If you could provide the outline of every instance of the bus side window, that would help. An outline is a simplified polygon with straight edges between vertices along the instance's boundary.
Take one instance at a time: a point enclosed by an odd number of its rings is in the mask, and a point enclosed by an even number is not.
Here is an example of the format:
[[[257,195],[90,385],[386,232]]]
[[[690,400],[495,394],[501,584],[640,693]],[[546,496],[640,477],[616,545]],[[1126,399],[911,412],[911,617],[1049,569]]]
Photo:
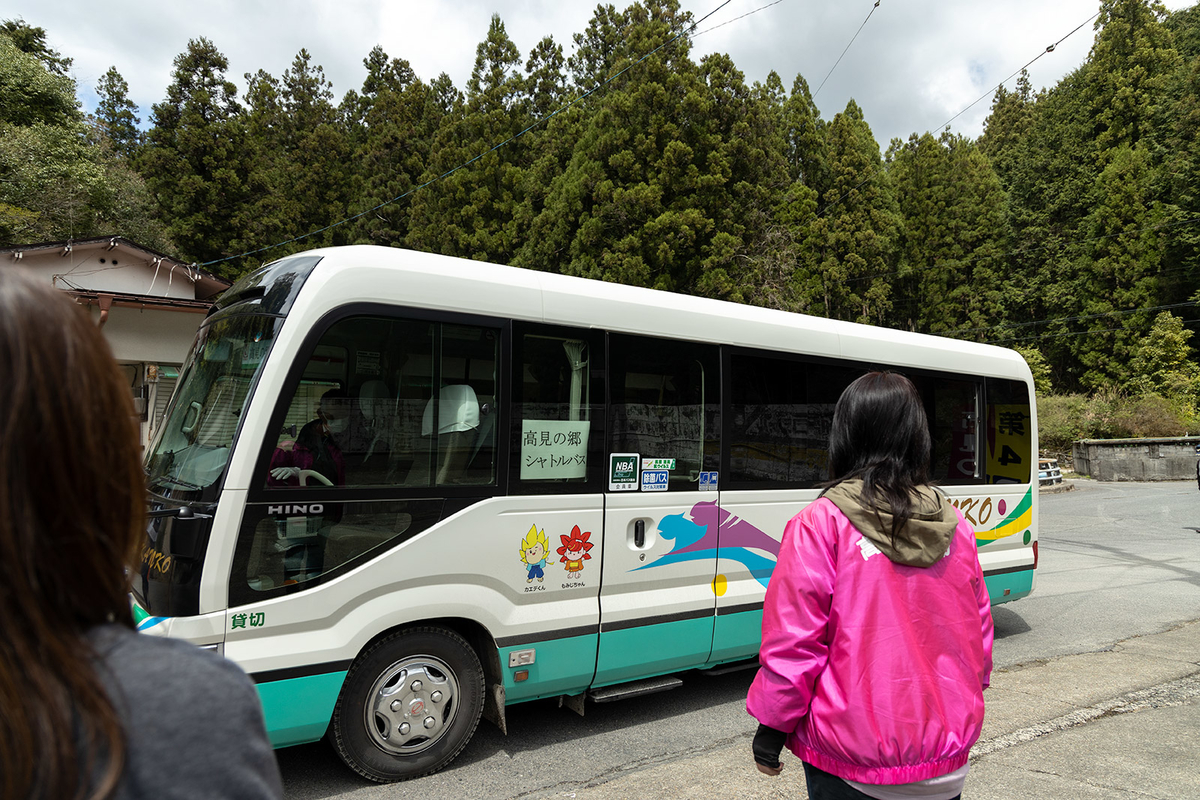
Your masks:
[[[1037,455],[1033,450],[1033,431],[1031,411],[1031,399],[1028,387],[1024,382],[1010,380],[988,379],[986,385],[986,407],[985,414],[987,458],[987,483],[1028,483],[1034,480],[1032,470]]]
[[[648,460],[674,464],[668,475],[668,490],[697,490],[700,471],[718,471],[720,433],[719,358],[717,346],[610,333],[611,383],[610,429],[609,453],[639,453],[644,467]]]
[[[432,345],[431,323],[374,317],[353,317],[333,323],[305,359],[305,367],[293,392],[279,401],[287,407],[281,428],[273,432],[275,449],[266,475],[268,488],[377,486],[396,482],[398,454],[392,449],[399,431],[404,427],[406,407],[397,393],[396,375],[413,360],[427,362]],[[428,394],[428,378],[422,390]]]
[[[497,479],[495,437],[497,371],[500,335],[498,329],[466,325],[438,324],[434,327],[434,349],[422,368],[420,379],[426,390],[407,402],[406,425],[402,447],[408,467],[403,473],[402,485],[411,488],[456,485],[494,485]]]
[[[524,323],[515,325],[512,392],[514,397],[512,476],[522,492],[582,491],[581,485],[598,480],[601,470],[599,449],[603,418],[603,341],[596,332]]]
[[[982,385],[980,381],[967,378],[923,374],[909,375],[921,394],[930,427],[931,449],[930,477],[938,484],[948,486],[981,483],[979,456],[980,443],[978,417]]]
[[[811,488],[828,478],[828,441],[834,407],[844,388],[862,373],[862,369],[814,363],[798,359],[769,355],[734,353],[730,356],[731,374],[731,401],[730,484],[736,486]]]

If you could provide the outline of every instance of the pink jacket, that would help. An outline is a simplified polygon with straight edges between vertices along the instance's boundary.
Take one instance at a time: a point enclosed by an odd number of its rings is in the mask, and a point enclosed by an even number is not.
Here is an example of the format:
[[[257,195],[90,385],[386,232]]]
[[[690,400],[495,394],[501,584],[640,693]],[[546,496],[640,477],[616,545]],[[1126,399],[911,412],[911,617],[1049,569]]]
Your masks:
[[[780,555],[766,592],[759,671],[748,694],[747,708],[761,723],[789,733],[787,746],[802,760],[844,779],[876,784],[901,784],[943,775],[965,765],[984,719],[983,689],[990,683],[993,632],[989,601],[978,560],[974,532],[959,512],[947,555],[926,568],[896,564],[872,545],[829,498],[820,498],[792,519],[785,529]]]

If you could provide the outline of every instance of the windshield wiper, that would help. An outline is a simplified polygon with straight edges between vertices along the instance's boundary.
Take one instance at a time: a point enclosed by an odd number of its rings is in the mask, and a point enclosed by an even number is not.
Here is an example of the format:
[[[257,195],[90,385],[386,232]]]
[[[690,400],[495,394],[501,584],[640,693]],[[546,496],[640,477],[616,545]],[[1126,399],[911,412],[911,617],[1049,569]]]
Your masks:
[[[164,475],[154,479],[150,482],[160,482],[158,481],[168,482],[189,489],[198,491],[203,489],[203,487],[172,477],[166,476]]]

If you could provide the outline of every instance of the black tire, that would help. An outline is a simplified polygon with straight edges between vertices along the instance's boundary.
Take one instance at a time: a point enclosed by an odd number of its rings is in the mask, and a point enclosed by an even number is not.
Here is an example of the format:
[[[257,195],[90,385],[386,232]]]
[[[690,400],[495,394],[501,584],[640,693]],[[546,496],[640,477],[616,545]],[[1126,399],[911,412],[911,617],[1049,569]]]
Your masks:
[[[442,769],[462,751],[478,726],[484,703],[485,682],[479,658],[464,638],[448,629],[428,627],[400,631],[385,637],[364,651],[352,665],[335,706],[328,735],[337,753],[350,768],[366,778],[382,783],[413,779]]]

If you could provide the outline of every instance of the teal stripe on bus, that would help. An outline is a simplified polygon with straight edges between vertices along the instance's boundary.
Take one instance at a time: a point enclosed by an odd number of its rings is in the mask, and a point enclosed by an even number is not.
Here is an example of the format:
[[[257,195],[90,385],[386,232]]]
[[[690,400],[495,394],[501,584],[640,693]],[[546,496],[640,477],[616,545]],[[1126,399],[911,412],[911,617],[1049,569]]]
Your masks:
[[[1030,568],[1016,571],[985,575],[985,583],[991,603],[995,604],[1012,601],[1029,595],[1033,589],[1034,570]]]
[[[714,642],[713,651],[710,658],[710,663],[717,664],[728,661],[747,659],[757,655],[760,647],[763,612],[760,606],[757,610],[720,615],[715,619]]]
[[[347,671],[340,671],[256,684],[263,707],[267,730],[272,745],[277,748],[317,741],[324,735],[346,676]]]
[[[688,619],[601,632],[595,686],[599,687],[631,680],[674,672],[701,666],[707,662],[711,650],[714,617],[710,615],[694,619]]]
[[[553,640],[541,641],[500,648],[499,655],[503,672],[506,704],[517,703],[549,696],[581,694],[590,684],[595,672],[597,649],[597,636],[592,634]],[[509,657],[512,652],[534,650],[535,659],[533,664],[509,667]],[[517,672],[528,670],[528,679],[518,682],[514,678]]]

